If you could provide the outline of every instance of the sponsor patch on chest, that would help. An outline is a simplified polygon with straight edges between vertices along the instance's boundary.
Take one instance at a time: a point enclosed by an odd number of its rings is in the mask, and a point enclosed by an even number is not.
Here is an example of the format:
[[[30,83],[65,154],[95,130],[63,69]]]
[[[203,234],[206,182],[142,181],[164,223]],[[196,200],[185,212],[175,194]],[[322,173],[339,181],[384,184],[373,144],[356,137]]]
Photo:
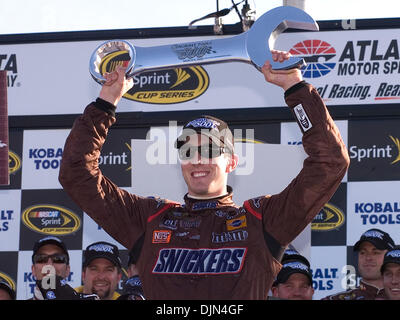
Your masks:
[[[172,232],[169,230],[154,230],[153,232],[153,236],[152,243],[169,243],[170,241]]]
[[[246,216],[243,215],[243,216],[233,219],[227,220],[226,223],[227,230],[230,231],[235,230],[241,228],[247,227],[247,223]]]
[[[195,274],[199,275],[214,274],[232,274],[240,272],[244,264],[247,248],[242,247],[230,248],[206,249],[172,248],[164,248],[160,250],[154,267],[152,273],[157,274]]]
[[[239,241],[245,241],[248,237],[248,232],[245,230],[237,230],[233,231],[218,233],[212,233],[212,242],[215,243],[221,243]]]

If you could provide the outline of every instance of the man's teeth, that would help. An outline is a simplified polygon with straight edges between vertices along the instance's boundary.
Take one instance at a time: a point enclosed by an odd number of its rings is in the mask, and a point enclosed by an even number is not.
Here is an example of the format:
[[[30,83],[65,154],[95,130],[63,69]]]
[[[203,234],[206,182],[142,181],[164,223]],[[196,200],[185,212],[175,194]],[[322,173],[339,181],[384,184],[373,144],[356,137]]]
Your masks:
[[[194,172],[193,175],[195,177],[201,177],[206,176],[206,173],[204,172]]]

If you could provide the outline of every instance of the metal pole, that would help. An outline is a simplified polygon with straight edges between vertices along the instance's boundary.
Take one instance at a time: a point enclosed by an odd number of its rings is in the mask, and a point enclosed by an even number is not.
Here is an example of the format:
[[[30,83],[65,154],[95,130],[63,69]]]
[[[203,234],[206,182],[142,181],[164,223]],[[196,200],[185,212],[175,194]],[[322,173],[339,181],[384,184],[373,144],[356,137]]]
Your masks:
[[[8,162],[9,156],[9,147],[8,124],[7,97],[7,72],[3,69],[0,73],[0,185],[8,185],[10,181],[9,178],[9,166]]]
[[[286,6],[293,6],[303,10],[304,12],[305,10],[306,0],[283,0],[283,5]]]

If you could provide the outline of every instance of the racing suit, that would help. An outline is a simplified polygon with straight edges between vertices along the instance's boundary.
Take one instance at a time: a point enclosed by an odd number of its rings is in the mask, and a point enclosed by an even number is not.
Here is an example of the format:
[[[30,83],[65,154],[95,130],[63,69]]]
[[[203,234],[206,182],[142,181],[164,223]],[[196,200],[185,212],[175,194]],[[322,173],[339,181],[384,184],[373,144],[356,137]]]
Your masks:
[[[330,295],[321,299],[322,300],[385,300],[385,294],[383,288],[379,289],[373,285],[369,284],[362,280],[360,282],[360,286],[349,290]]]
[[[99,171],[98,159],[109,129],[115,121],[115,106],[99,98],[87,106],[83,114],[75,122],[65,144],[59,177],[59,181],[73,200],[112,237],[129,249],[141,238],[143,245],[137,265],[146,299],[266,299],[270,287],[281,266],[279,260],[285,248],[312,220],[337,189],[349,165],[347,150],[337,128],[317,91],[303,80],[285,92],[285,101],[297,114],[297,120],[303,132],[303,145],[308,157],[304,162],[303,168],[296,178],[279,194],[256,197],[237,206],[232,200],[232,188],[228,187],[228,194],[214,199],[196,200],[185,195],[183,204],[155,197],[141,197],[119,188]],[[170,181],[172,188],[175,181]]]

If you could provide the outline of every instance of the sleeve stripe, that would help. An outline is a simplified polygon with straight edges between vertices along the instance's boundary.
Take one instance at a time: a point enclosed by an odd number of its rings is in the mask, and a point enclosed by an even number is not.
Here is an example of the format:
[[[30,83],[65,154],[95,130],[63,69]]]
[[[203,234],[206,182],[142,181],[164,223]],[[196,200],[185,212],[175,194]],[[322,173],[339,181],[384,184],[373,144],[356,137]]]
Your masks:
[[[167,204],[162,208],[154,214],[148,217],[147,222],[148,223],[152,221],[154,219],[159,215],[168,209],[176,205],[174,204],[176,203],[171,203]]]
[[[249,201],[247,199],[244,203],[244,206],[247,211],[253,215],[258,219],[260,220],[262,219],[262,215],[254,210],[250,205]]]

